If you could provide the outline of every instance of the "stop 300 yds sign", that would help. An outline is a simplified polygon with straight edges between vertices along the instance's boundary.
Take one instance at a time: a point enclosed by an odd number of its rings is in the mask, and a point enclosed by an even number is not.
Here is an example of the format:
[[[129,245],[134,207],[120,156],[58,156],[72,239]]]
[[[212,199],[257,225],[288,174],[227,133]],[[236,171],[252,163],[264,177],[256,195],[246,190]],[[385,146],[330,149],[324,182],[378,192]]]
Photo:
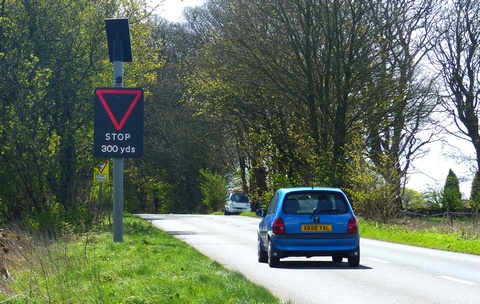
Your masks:
[[[143,120],[144,116],[143,97],[143,89],[113,88],[96,88],[94,96],[94,156],[102,158],[138,158],[143,156]]]

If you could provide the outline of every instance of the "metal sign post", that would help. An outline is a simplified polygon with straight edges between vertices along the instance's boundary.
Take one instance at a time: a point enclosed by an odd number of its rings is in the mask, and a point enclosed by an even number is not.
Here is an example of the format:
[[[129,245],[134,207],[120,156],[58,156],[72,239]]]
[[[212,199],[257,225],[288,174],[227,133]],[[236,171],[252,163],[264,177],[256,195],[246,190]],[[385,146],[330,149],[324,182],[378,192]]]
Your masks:
[[[124,158],[113,158],[113,238],[114,242],[122,242],[123,240],[123,182],[124,162]],[[114,87],[123,87],[123,61],[113,61],[113,75]],[[117,43],[114,43],[114,48],[116,48]]]
[[[123,77],[123,62],[132,62],[132,54],[128,19],[105,19],[106,25],[109,55],[110,60],[113,64],[113,88],[96,88],[94,95],[94,156],[101,158],[113,158],[113,242],[123,242],[123,203],[124,197],[123,188],[124,158],[138,158],[143,156],[143,90],[123,88],[124,84]]]
[[[123,61],[132,62],[130,36],[128,19],[106,19],[106,24],[110,61],[113,62],[113,86],[123,88]],[[124,158],[114,158],[113,161],[113,238],[114,242],[123,242],[123,182],[124,162]]]

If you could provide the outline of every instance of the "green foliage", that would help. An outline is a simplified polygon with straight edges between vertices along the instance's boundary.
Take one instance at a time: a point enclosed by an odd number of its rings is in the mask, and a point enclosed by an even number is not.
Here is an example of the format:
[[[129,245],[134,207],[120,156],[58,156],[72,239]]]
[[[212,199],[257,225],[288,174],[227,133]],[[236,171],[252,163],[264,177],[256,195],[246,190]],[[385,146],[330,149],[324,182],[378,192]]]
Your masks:
[[[458,209],[463,207],[462,200],[462,196],[459,185],[459,181],[455,173],[450,169],[444,185],[443,193],[441,202],[443,207],[446,208],[447,213],[447,217],[449,220],[451,225],[453,225],[453,218],[450,211]]]
[[[426,204],[425,199],[423,195],[417,191],[413,190],[414,189],[405,188],[403,193],[402,198],[403,207],[406,209],[424,209],[426,208]]]
[[[480,207],[480,171],[477,171],[474,177],[471,188],[469,204],[472,207],[476,207],[476,208]]]
[[[245,5],[240,1],[219,1],[201,13],[192,15],[190,29],[199,33],[198,50],[186,58],[183,80],[188,90],[184,100],[198,115],[215,122],[222,121],[236,131],[233,135],[240,142],[248,142],[237,153],[250,159],[252,171],[263,169],[264,180],[252,172],[253,190],[267,192],[278,187],[289,185],[322,185],[348,188],[361,205],[366,198],[365,206],[358,206],[370,217],[380,216],[386,219],[394,216],[401,205],[401,182],[415,153],[425,143],[415,135],[425,127],[425,121],[435,105],[429,97],[432,82],[415,77],[423,41],[415,40],[417,23],[430,21],[429,9],[423,10],[413,18],[394,18],[387,26],[382,20],[391,16],[409,15],[411,10],[420,11],[405,1],[401,5],[374,10],[370,3],[361,1],[352,6],[345,2],[324,6],[315,1],[302,3],[302,8],[292,1],[260,1],[254,0]],[[358,155],[368,166],[364,170],[356,164],[350,164],[350,153]],[[268,189],[262,189],[259,182],[268,181]],[[354,140],[362,141],[357,145],[349,145]],[[268,29],[264,25],[264,20],[269,20]],[[389,27],[406,29],[400,32]],[[351,169],[367,173],[368,177]],[[365,187],[361,189],[357,188],[359,182]]]
[[[443,190],[444,189],[440,189],[440,187],[431,187],[424,192],[422,194],[425,199],[426,204],[428,208],[437,209],[442,208]]]
[[[382,186],[383,182],[381,176],[375,172],[375,167],[368,159],[364,150],[362,141],[360,140],[360,136],[354,136],[350,144],[352,147],[348,149],[349,153],[349,161],[346,165],[346,181],[348,186],[345,189],[356,213],[361,216],[368,219],[377,219],[379,216],[379,207],[382,203]]]
[[[4,281],[0,301],[11,303],[168,303],[279,303],[278,299],[265,289],[250,282],[238,272],[227,270],[217,263],[210,260],[191,247],[156,228],[146,221],[126,216],[124,223],[125,240],[120,243],[114,243],[110,231],[103,230],[99,233],[90,233],[53,244],[49,242],[41,243],[42,239],[37,240],[35,244],[26,242],[21,244],[21,251],[12,246],[11,255],[14,250],[18,261],[17,268],[10,271],[15,280]]]
[[[454,210],[455,209],[462,208],[462,196],[459,185],[459,181],[455,173],[450,169],[444,185],[442,200],[441,200],[443,207],[449,208]]]
[[[473,208],[472,213],[472,223],[473,225],[477,224],[480,219],[480,211],[479,213],[480,205],[480,173],[478,170],[475,175],[472,183],[471,194],[469,202],[469,207]]]
[[[13,0],[2,4],[0,19],[0,192],[3,220],[28,219],[33,229],[44,229],[58,233],[68,227],[84,228],[91,226],[97,205],[90,173],[97,162],[92,155],[93,130],[92,107],[92,88],[111,84],[112,67],[108,59],[108,54],[104,18],[118,15],[129,16],[133,51],[137,60],[126,69],[127,82],[140,87],[155,84],[156,72],[162,63],[158,56],[161,44],[153,38],[154,22],[149,12],[145,11],[146,1],[100,1],[94,2],[83,0],[73,2],[46,0],[27,2]]]
[[[0,204],[3,219],[41,217],[43,212],[55,211],[47,222],[59,220],[76,226],[74,211],[86,216],[106,208],[109,197],[97,205],[96,186],[91,184],[91,171],[97,162],[92,155],[92,91],[95,87],[111,85],[112,64],[108,61],[104,18],[129,16],[134,61],[125,65],[125,86],[145,89],[145,154],[143,158],[125,162],[125,207],[128,212],[202,212],[201,168],[227,176],[240,170],[242,188],[248,188],[254,203],[264,202],[276,188],[293,185],[318,185],[343,187],[348,192],[358,213],[368,218],[380,218],[387,222],[401,206],[401,183],[411,160],[425,143],[417,137],[433,107],[430,80],[417,77],[423,46],[414,29],[429,28],[430,15],[422,15],[436,10],[409,6],[412,1],[401,1],[400,5],[375,8],[368,2],[340,2],[335,6],[306,1],[302,9],[295,2],[251,0],[247,6],[240,1],[220,1],[192,12],[187,24],[172,24],[156,18],[146,9],[148,1],[67,1],[41,0],[30,2],[14,0],[3,3],[0,20]],[[205,203],[210,208],[219,208],[218,198],[207,197]],[[412,18],[385,18],[385,16],[409,16],[413,9]],[[60,204],[58,216],[52,202]]]
[[[84,154],[85,147],[90,144],[89,131],[77,134],[78,130],[85,131],[85,126],[92,126],[86,121],[90,118],[91,100],[91,78],[95,72],[92,62],[97,60],[103,44],[91,44],[91,38],[98,35],[96,30],[104,27],[101,13],[97,14],[92,4],[80,0],[69,6],[63,1],[42,0],[30,3],[11,1],[2,9],[2,15],[10,26],[2,27],[0,53],[9,54],[1,59],[1,82],[8,86],[0,86],[0,108],[0,124],[4,126],[0,131],[1,144],[0,153],[0,163],[8,168],[9,176],[10,190],[0,193],[10,212],[6,217],[19,219],[25,218],[38,223],[44,221],[46,225],[61,226],[61,221],[66,221],[65,214],[75,209],[77,204],[84,201],[89,191],[84,165],[91,165],[91,158]]]
[[[221,209],[224,203],[227,196],[227,186],[226,182],[222,176],[218,174],[210,172],[210,169],[200,169],[201,178],[200,183],[200,188],[202,195],[202,199],[204,203],[211,211],[215,211]]]
[[[359,229],[362,237],[423,247],[472,254],[480,255],[480,245],[478,232],[468,228],[469,223],[460,223],[461,227],[456,227],[456,229],[452,229],[443,223],[437,223],[436,221],[429,219],[415,220],[417,219],[405,219],[403,224],[394,224],[384,225],[371,221],[359,220]]]

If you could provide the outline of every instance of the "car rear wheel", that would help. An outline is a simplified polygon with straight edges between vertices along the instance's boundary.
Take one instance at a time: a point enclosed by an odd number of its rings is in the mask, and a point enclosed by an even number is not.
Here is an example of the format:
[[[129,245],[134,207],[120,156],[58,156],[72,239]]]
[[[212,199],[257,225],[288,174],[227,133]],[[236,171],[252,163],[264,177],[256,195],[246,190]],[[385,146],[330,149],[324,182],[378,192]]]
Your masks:
[[[350,256],[348,258],[348,263],[350,267],[358,267],[360,262],[360,249],[358,249],[357,254],[358,255]]]
[[[268,262],[269,266],[273,268],[278,267],[280,259],[279,258],[274,256],[273,251],[273,247],[270,240],[269,239],[268,246]]]
[[[269,262],[268,261],[268,252],[267,252],[263,250],[260,237],[258,237],[257,244],[257,254],[258,262],[263,263]]]
[[[338,263],[342,262],[343,258],[341,255],[336,255],[332,256],[332,261],[336,263]]]

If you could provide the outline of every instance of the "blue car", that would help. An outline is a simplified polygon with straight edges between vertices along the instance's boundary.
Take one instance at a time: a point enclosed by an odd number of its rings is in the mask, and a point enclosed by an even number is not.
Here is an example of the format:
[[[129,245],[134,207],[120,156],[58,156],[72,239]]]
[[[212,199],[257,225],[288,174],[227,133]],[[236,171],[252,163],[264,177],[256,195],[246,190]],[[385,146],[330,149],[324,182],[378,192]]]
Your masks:
[[[350,203],[343,191],[337,188],[317,187],[299,187],[295,188],[285,188],[277,190],[270,202],[267,209],[258,209],[256,215],[263,217],[258,228],[258,238],[257,245],[258,261],[264,263],[268,262],[270,267],[278,267],[281,258],[297,256],[311,257],[316,256],[331,256],[333,262],[342,262],[343,258],[347,258],[349,266],[358,268],[360,261],[360,237],[356,218]]]

